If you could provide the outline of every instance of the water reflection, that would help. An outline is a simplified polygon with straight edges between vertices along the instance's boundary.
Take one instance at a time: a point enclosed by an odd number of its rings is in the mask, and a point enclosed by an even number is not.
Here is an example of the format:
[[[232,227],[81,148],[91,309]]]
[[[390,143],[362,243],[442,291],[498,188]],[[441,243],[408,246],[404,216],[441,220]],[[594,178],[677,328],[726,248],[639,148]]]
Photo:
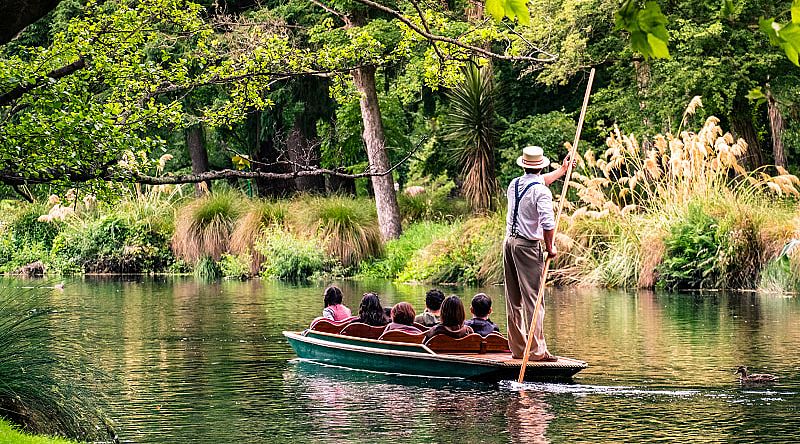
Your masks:
[[[574,385],[529,385],[521,389],[451,380],[410,378],[344,370],[290,361],[295,357],[280,331],[301,329],[322,310],[321,286],[290,286],[262,281],[201,284],[189,278],[86,278],[67,281],[63,292],[47,291],[59,312],[53,321],[53,336],[82,343],[101,368],[111,375],[109,409],[123,439],[132,442],[442,442],[567,442],[784,440],[795,432],[800,393],[800,300],[752,294],[668,294],[589,290],[548,291],[548,313],[545,326],[549,345],[557,353],[587,360],[591,366],[576,377]],[[347,306],[356,307],[364,291],[377,290],[387,306],[403,300],[424,308],[425,286],[397,286],[384,282],[342,282]],[[781,376],[779,384],[765,389],[741,389],[732,373],[739,364]],[[480,289],[494,298],[494,321],[506,328],[502,287]],[[446,289],[469,299],[478,289]]]

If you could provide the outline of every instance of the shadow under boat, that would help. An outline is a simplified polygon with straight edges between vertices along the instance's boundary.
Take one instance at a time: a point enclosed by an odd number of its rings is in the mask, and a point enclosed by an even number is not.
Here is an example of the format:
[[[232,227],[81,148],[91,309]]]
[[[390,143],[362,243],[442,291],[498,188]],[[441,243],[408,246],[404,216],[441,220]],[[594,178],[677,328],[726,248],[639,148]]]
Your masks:
[[[424,344],[378,340],[310,330],[300,332],[282,332],[300,359],[332,366],[401,375],[446,378],[457,378],[488,382],[497,382],[503,380],[517,380],[522,360],[512,358],[510,352],[481,352],[481,348],[451,347],[446,351],[437,350]],[[587,367],[585,362],[560,356],[557,362],[530,361],[526,367],[525,381],[570,381],[575,374]]]

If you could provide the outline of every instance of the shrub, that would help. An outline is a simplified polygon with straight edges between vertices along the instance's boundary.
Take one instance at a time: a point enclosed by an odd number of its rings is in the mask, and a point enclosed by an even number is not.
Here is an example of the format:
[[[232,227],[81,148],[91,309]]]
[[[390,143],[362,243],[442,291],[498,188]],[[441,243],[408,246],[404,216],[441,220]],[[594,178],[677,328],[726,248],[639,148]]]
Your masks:
[[[501,213],[495,213],[490,216],[475,217],[464,222],[453,224],[447,234],[413,255],[397,278],[398,281],[408,282],[455,283],[477,285],[500,282],[502,278],[502,244],[504,233],[504,219]]]
[[[3,417],[22,426],[26,432],[64,436],[82,440],[108,439],[113,433],[107,420],[97,407],[95,400],[97,396],[96,387],[85,386],[87,381],[97,381],[102,377],[82,363],[83,353],[74,341],[69,343],[54,342],[49,333],[52,311],[44,308],[44,298],[31,291],[22,291],[5,287],[0,290],[0,396],[0,407],[3,411]]]
[[[367,258],[380,255],[382,248],[382,242],[376,216],[374,203],[361,199],[354,199],[338,196],[326,198],[314,198],[298,202],[306,206],[304,213],[309,234],[323,240],[326,251],[337,259],[346,267],[352,267]]]
[[[760,278],[759,289],[772,292],[800,292],[800,248],[800,240],[793,240],[787,243],[777,258],[770,260],[764,267]]]
[[[413,196],[405,193],[398,194],[398,203],[403,221],[409,223],[425,220],[430,221],[439,221],[450,220],[470,213],[469,206],[464,198],[451,197],[455,185],[451,182],[433,181],[424,185],[425,191]]]
[[[449,232],[450,226],[443,223],[427,222],[419,222],[408,227],[399,238],[387,242],[384,248],[385,253],[382,258],[364,261],[360,264],[359,274],[365,277],[395,279],[406,266],[410,259],[420,250],[438,238]]]
[[[169,240],[168,234],[155,231],[147,225],[131,221],[122,214],[111,214],[92,219],[76,220],[67,224],[65,229],[55,238],[50,255],[53,267],[62,274],[86,272],[93,273],[135,273],[161,271],[167,268],[174,260],[171,252],[168,247]]]
[[[194,200],[177,211],[176,218],[175,232],[172,241],[173,250],[178,257],[189,263],[195,264],[203,258],[207,256],[216,261],[220,259],[223,253],[229,252],[231,237],[236,219],[242,214],[242,195],[238,193],[229,191],[219,191]]]
[[[248,279],[252,276],[251,271],[252,258],[250,254],[235,255],[229,254],[223,254],[219,266],[222,276],[226,278],[244,280]]]
[[[194,274],[197,279],[204,281],[215,281],[220,279],[223,275],[220,265],[209,256],[202,256],[195,266],[194,270]]]
[[[717,259],[719,244],[717,235],[718,221],[705,213],[700,205],[695,203],[689,205],[686,217],[673,225],[668,236],[665,240],[664,260],[658,269],[659,277],[658,286],[671,290],[686,288],[714,288],[719,281]]]
[[[264,277],[296,282],[310,279],[313,275],[322,273],[332,266],[332,261],[326,258],[320,245],[314,240],[307,240],[299,238],[290,233],[269,229],[256,242],[255,249],[265,257],[261,273]]]

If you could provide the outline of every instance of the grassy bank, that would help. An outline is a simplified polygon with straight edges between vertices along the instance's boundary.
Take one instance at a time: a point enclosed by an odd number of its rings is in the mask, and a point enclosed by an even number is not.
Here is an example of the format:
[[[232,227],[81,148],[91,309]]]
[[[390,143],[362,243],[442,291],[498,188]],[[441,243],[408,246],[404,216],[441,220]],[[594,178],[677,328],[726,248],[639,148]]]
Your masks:
[[[7,421],[0,419],[0,442],[7,444],[73,444],[77,442],[61,438],[56,438],[32,435],[24,433]]]
[[[323,276],[384,278],[405,282],[491,284],[502,282],[501,249],[505,224],[504,210],[480,217],[467,215],[463,199],[451,198],[452,184],[440,184],[415,195],[401,194],[399,200],[404,223],[404,235],[383,245],[380,239],[374,204],[369,198],[301,196],[275,202],[251,198],[238,191],[222,189],[201,199],[188,196],[181,187],[148,187],[127,189],[111,204],[71,195],[32,205],[6,202],[0,237],[0,270],[10,272],[34,261],[41,261],[48,274],[103,272],[192,272],[207,279],[260,277],[297,281]],[[560,252],[552,278],[565,285],[678,289],[699,288],[725,288],[800,291],[800,241],[800,213],[797,209],[799,180],[781,168],[748,172],[738,161],[746,154],[747,144],[722,131],[712,116],[696,133],[685,131],[679,136],[659,136],[643,142],[618,130],[608,138],[604,153],[585,152],[570,184],[570,193],[557,241]]]

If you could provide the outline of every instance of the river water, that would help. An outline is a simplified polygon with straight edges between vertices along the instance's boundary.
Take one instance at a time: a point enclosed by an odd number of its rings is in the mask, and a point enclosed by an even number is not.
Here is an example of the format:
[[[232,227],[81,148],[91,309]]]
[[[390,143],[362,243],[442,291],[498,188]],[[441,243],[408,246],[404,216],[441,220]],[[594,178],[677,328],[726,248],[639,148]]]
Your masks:
[[[443,443],[460,442],[787,442],[800,440],[800,299],[750,293],[661,294],[598,290],[552,290],[547,295],[546,333],[551,352],[588,361],[590,367],[577,375],[573,384],[485,384],[465,381],[403,377],[353,371],[297,362],[281,331],[303,329],[322,309],[321,287],[288,285],[261,281],[203,284],[188,278],[86,278],[66,281],[63,291],[48,289],[53,306],[59,310],[52,329],[56,340],[79,341],[94,363],[107,373],[108,411],[123,442],[154,443],[284,443],[395,442]],[[346,305],[356,309],[362,292],[378,290],[384,303],[409,302],[423,309],[426,287],[378,282],[342,282]],[[738,365],[780,376],[780,383],[766,387],[740,387],[733,373]],[[482,289],[495,300],[493,319],[504,330],[505,320],[502,287]],[[470,299],[476,289],[453,288],[445,290]]]

